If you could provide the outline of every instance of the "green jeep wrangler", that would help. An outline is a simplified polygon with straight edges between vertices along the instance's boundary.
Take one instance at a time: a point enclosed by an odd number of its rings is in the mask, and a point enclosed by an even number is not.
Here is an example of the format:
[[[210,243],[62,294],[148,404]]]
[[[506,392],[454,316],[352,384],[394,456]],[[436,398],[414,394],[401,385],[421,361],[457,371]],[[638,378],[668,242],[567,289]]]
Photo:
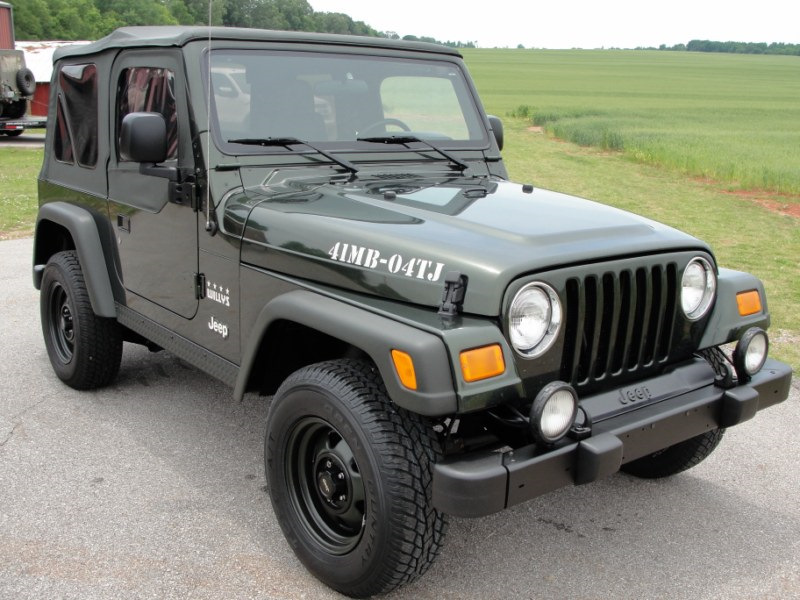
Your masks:
[[[91,45],[59,50],[55,62],[33,261],[34,285],[41,290],[41,317],[46,348],[57,376],[77,390],[109,385],[120,369],[123,341],[163,349],[233,387],[237,400],[249,392],[271,397],[265,440],[265,470],[275,514],[294,552],[313,574],[336,590],[359,598],[390,590],[425,573],[442,546],[449,516],[485,516],[564,486],[589,483],[621,470],[642,477],[665,477],[694,466],[715,449],[725,430],[788,397],[792,369],[767,357],[769,315],[762,282],[748,274],[719,268],[707,244],[673,229],[597,203],[508,181],[502,158],[502,124],[486,115],[458,52],[434,45],[371,38],[237,29],[168,27],[121,29]]]

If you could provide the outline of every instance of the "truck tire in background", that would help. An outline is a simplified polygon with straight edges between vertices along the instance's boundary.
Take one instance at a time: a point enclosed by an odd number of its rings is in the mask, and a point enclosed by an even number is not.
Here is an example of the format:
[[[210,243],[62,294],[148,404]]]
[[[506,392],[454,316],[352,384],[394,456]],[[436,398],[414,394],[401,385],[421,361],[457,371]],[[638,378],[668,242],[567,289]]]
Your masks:
[[[16,73],[16,80],[17,86],[21,94],[25,96],[31,96],[35,93],[36,85],[35,78],[33,73],[29,68],[23,67]]]

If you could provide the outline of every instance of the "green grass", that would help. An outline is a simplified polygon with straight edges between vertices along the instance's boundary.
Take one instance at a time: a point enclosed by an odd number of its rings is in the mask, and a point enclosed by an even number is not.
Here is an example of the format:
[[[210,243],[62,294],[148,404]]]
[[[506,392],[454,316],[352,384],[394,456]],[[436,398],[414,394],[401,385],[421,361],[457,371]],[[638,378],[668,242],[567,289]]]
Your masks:
[[[582,145],[621,151],[625,156],[639,162],[664,166],[676,172],[723,182],[733,189],[762,189],[800,196],[800,57],[645,51],[575,51],[463,49],[463,53],[488,111],[504,118],[511,114],[526,117],[553,136]]]
[[[37,178],[42,160],[42,149],[6,148],[0,148],[0,216],[0,240],[27,235],[31,235],[38,208],[37,199]]]
[[[800,220],[764,207],[764,201],[796,210],[800,198],[800,58],[660,52],[484,50],[464,50],[487,111],[504,117],[508,137],[503,155],[513,179],[590,198],[659,220],[710,242],[721,265],[753,273],[765,281],[772,315],[772,354],[800,368]],[[0,204],[0,238],[32,234],[36,211],[36,179],[41,161],[41,150],[0,149],[2,200]],[[549,135],[528,131],[534,120],[549,131]],[[781,190],[784,194],[734,191],[757,188]],[[553,136],[597,147],[593,148],[555,140]],[[514,111],[523,118],[507,117]]]
[[[721,266],[749,272],[761,278],[766,288],[772,320],[770,332],[772,343],[771,355],[789,362],[796,370],[800,369],[800,225],[799,218],[776,213],[754,201],[761,196],[731,193],[725,186],[684,177],[657,166],[633,163],[620,154],[553,140],[542,134],[529,131],[528,123],[520,119],[506,119],[506,146],[503,154],[512,179],[589,198],[655,219],[699,237],[711,245]]]

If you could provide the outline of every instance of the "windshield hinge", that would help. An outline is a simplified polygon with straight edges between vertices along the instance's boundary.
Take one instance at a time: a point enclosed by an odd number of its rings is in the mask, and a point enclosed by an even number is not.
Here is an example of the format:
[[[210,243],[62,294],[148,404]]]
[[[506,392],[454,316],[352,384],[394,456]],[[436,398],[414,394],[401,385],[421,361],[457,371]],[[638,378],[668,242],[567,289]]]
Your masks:
[[[468,281],[468,277],[456,271],[446,272],[444,283],[444,290],[441,304],[439,308],[438,314],[445,316],[454,316],[459,313],[463,304]]]
[[[199,197],[195,183],[189,181],[177,182],[174,181],[169,184],[170,201],[178,205],[190,206],[194,212],[200,211]]]
[[[195,273],[195,293],[196,299],[200,300],[205,298],[206,284],[206,276],[202,273]]]

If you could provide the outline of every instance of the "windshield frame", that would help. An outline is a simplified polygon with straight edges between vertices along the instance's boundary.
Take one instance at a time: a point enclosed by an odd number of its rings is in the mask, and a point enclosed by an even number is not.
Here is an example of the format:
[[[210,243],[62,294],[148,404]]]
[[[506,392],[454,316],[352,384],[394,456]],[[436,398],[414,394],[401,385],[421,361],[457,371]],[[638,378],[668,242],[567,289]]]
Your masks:
[[[330,47],[304,48],[277,48],[270,45],[226,45],[221,47],[214,44],[212,51],[212,61],[215,56],[226,55],[233,57],[238,54],[249,55],[261,54],[272,57],[278,56],[336,58],[347,61],[362,60],[417,64],[424,68],[443,67],[457,73],[460,89],[453,87],[471,139],[461,140],[430,136],[439,147],[451,150],[485,151],[491,148],[490,136],[485,115],[471,80],[460,57],[445,55],[426,56],[414,51],[379,51],[370,47],[368,52],[361,48]],[[308,147],[261,146],[232,143],[226,138],[235,139],[225,133],[219,122],[216,95],[213,90],[208,98],[209,59],[207,47],[200,55],[206,105],[210,113],[210,134],[216,148],[224,154],[229,156],[260,155],[315,154],[314,150]],[[398,154],[411,153],[417,155],[430,147],[424,142],[390,146],[355,140],[317,140],[312,138],[307,140],[326,151],[339,153],[384,154]],[[211,63],[212,71],[220,65]]]

